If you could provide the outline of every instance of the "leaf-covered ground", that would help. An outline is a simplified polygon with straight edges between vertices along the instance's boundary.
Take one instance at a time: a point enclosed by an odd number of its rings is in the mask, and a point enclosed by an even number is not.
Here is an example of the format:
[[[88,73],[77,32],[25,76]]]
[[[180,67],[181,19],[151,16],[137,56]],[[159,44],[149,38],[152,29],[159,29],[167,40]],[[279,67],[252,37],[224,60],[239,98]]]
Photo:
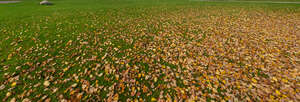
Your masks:
[[[265,5],[256,6],[235,4],[222,5],[218,4],[197,4],[196,2],[170,6],[159,5],[143,7],[137,6],[129,6],[117,8],[96,9],[98,8],[73,9],[61,7],[57,11],[46,14],[19,19],[13,18],[5,18],[7,22],[0,24],[0,97],[1,101],[80,101],[153,101],[230,101],[300,101],[300,71],[300,11],[299,6],[291,8],[285,7],[274,8]],[[67,10],[73,12],[65,12]]]

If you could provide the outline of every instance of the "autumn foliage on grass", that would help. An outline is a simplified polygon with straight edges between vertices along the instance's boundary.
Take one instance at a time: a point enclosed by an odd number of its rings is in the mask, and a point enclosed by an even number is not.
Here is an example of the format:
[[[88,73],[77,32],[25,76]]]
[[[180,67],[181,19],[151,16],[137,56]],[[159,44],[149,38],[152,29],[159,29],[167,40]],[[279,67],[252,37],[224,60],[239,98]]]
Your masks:
[[[55,38],[39,39],[39,33],[27,38],[18,37],[14,39],[8,36],[5,39],[12,39],[10,43],[12,50],[5,58],[1,58],[0,87],[2,101],[14,101],[18,100],[27,101],[52,101],[56,100],[65,101],[92,101],[101,100],[109,102],[114,101],[218,101],[224,102],[229,100],[242,101],[295,101],[299,100],[300,34],[300,12],[283,13],[286,11],[266,11],[262,9],[230,8],[188,8],[180,6],[172,9],[158,8],[145,8],[135,9],[131,12],[132,8],[109,12],[105,13],[109,19],[103,17],[102,13],[84,12],[78,12],[86,20],[92,21],[88,24],[80,23],[79,25],[89,29],[77,33],[78,20],[72,19],[65,21],[57,22],[57,32],[66,29],[74,29],[74,32],[67,32],[73,36],[66,37],[60,34],[55,35]],[[26,48],[17,44],[29,39],[33,44]],[[70,22],[70,26],[60,28],[59,26]],[[54,21],[58,18],[44,18]],[[38,24],[32,24],[32,29],[38,26]],[[2,29],[2,33],[10,32]],[[130,15],[134,12],[139,15]],[[38,29],[48,29],[42,27]]]

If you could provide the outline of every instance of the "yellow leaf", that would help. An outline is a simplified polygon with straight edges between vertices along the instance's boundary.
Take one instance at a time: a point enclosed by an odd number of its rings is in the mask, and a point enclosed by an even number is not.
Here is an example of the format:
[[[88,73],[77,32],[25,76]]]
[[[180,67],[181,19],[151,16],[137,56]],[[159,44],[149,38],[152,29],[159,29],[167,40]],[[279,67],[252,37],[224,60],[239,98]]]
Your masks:
[[[158,80],[156,76],[154,79],[154,82],[158,82],[156,81]]]
[[[70,68],[64,68],[63,70],[64,72],[68,70]]]
[[[280,91],[277,90],[275,91],[277,95],[281,95]]]
[[[182,94],[185,94],[185,91],[182,89],[180,90]]]
[[[214,88],[211,90],[215,93],[217,93],[218,92],[216,88]]]
[[[216,74],[219,75],[221,73],[218,71],[216,71]]]
[[[11,96],[11,92],[7,92],[6,95],[7,97]]]
[[[250,84],[248,88],[251,89],[252,89],[253,86],[251,85]]]
[[[75,92],[75,90],[72,90],[70,93],[70,95],[73,95]]]
[[[283,99],[284,98],[288,97],[286,95],[282,95]]]
[[[272,78],[274,81],[278,81],[276,77],[272,77]]]
[[[9,54],[7,58],[9,61],[11,59],[13,55],[11,54]]]
[[[14,81],[11,85],[11,87],[15,87],[17,83],[15,82]]]
[[[274,96],[272,95],[270,95],[270,99],[274,99]]]
[[[171,47],[175,47],[177,45],[173,43],[172,42]]]
[[[224,75],[225,73],[225,71],[224,70],[220,70],[221,74]]]
[[[240,89],[240,87],[241,86],[237,85],[237,88]]]
[[[146,76],[144,75],[146,74],[142,73],[142,77]]]
[[[207,78],[206,82],[210,83],[210,80],[208,79]]]
[[[257,80],[253,78],[252,77],[252,81],[255,83],[257,83]]]
[[[169,97],[167,97],[167,101],[170,102],[172,102],[172,99]]]
[[[88,98],[88,95],[87,95],[82,99],[85,100]]]
[[[282,79],[283,82],[288,83],[288,80],[284,79]]]
[[[117,94],[115,94],[113,98],[114,101],[118,101],[119,99],[119,95]]]
[[[153,102],[157,101],[156,98],[151,98],[151,101]]]
[[[224,98],[226,101],[230,99],[232,97],[228,96],[225,96]]]
[[[139,100],[138,99],[134,99],[134,102],[139,102]]]
[[[167,67],[164,65],[162,65],[162,68],[165,69]]]
[[[224,80],[221,81],[225,84],[226,84],[226,81]]]
[[[300,51],[299,52],[298,50],[297,55],[300,55]]]

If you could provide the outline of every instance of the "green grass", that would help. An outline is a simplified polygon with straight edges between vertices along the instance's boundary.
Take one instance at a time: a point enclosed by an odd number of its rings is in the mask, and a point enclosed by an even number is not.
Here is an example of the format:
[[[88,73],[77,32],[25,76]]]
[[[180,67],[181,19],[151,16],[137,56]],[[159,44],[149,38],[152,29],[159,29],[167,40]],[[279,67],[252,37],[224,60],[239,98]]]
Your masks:
[[[54,101],[61,100],[60,95],[65,99],[74,99],[72,95],[78,95],[83,92],[82,100],[102,100],[108,98],[107,94],[111,92],[118,94],[121,101],[125,101],[130,98],[132,100],[140,98],[145,101],[149,101],[153,98],[158,99],[162,90],[164,90],[163,96],[170,95],[173,99],[176,97],[189,97],[192,93],[184,89],[194,90],[195,91],[204,90],[203,93],[213,94],[212,89],[204,87],[198,90],[190,89],[196,86],[215,84],[226,88],[222,88],[217,87],[219,98],[214,98],[207,96],[206,100],[226,100],[223,93],[236,89],[236,86],[232,84],[218,83],[226,79],[232,79],[231,74],[209,82],[203,82],[198,80],[198,76],[206,80],[210,75],[215,75],[214,66],[218,66],[221,62],[236,64],[235,68],[244,73],[258,73],[257,77],[270,80],[269,75],[282,75],[280,74],[270,74],[266,71],[256,68],[244,68],[245,64],[227,56],[215,55],[210,52],[211,47],[204,48],[209,41],[219,34],[236,34],[238,36],[228,37],[227,42],[234,41],[230,38],[240,37],[244,40],[244,36],[232,29],[245,25],[245,28],[253,29],[251,21],[242,23],[246,19],[251,19],[253,20],[265,18],[270,22],[280,20],[290,22],[291,26],[286,33],[289,34],[289,31],[297,31],[296,25],[300,23],[292,22],[299,20],[300,4],[243,3],[209,2],[203,2],[184,0],[49,0],[56,5],[48,6],[42,6],[38,4],[40,0],[23,0],[23,2],[12,4],[0,4],[0,86],[5,85],[4,89],[0,90],[0,99],[7,102],[13,98],[20,100],[27,98],[34,101],[38,101],[44,96]],[[193,70],[187,68],[186,62],[174,63],[172,62],[181,59],[187,59],[192,58],[198,61],[197,65],[191,65]],[[175,49],[180,48],[179,44],[169,48],[174,43],[179,43],[185,45],[184,57],[173,57],[177,55]],[[195,56],[207,58],[217,65],[207,65],[198,60]],[[98,88],[97,92],[91,93],[84,89],[82,85],[86,85],[90,88]],[[176,81],[177,86],[166,87],[173,82],[164,80],[167,76]],[[254,30],[264,35],[263,28],[264,24],[262,24]],[[195,43],[200,43],[201,50],[196,50],[187,46],[191,45],[200,47]],[[261,100],[263,96],[253,96],[250,100]],[[141,88],[132,96],[132,87]],[[51,81],[51,85],[47,87],[43,85],[45,80]],[[247,94],[235,95],[241,100],[246,99],[238,96],[246,97]],[[196,70],[199,67],[206,67],[205,72]],[[193,84],[185,84],[185,80],[198,82]],[[273,94],[277,100],[285,96]],[[142,86],[148,87],[148,91],[143,93]],[[248,75],[249,80],[244,79],[246,84],[254,76]],[[259,49],[257,53],[249,53],[257,56],[262,53]],[[273,30],[267,29],[267,31],[285,32],[278,29]],[[120,88],[121,83],[128,85],[124,89]],[[286,85],[295,86],[294,81]],[[75,83],[79,84],[76,87],[69,87]],[[298,54],[292,54],[289,56],[299,57]],[[134,80],[140,84],[132,83],[129,80]],[[16,86],[10,85],[14,82],[18,82]],[[176,74],[169,75],[172,73],[179,73],[178,79]],[[289,100],[295,98],[292,96],[288,96]],[[282,44],[282,42],[272,40],[271,42],[277,42]],[[210,57],[221,59],[216,61]],[[257,35],[260,40],[265,38]],[[146,80],[147,75],[153,76]],[[298,41],[294,39],[298,39],[291,37],[292,41]],[[292,68],[288,64],[284,67]],[[6,96],[7,93],[12,93],[12,95]],[[42,85],[34,87],[37,83]],[[270,85],[275,88],[277,84]],[[247,91],[251,96],[253,92]],[[265,35],[269,38],[273,35]],[[114,85],[114,89],[108,88]],[[256,33],[248,36],[253,37]],[[201,52],[206,48],[208,51]],[[163,66],[167,67],[164,69],[160,68]],[[128,80],[124,80],[120,78],[127,78]],[[152,84],[156,88],[151,88]],[[274,24],[283,24],[274,22]],[[291,42],[287,45],[293,45]],[[278,68],[272,66],[269,68]],[[65,67],[69,69],[64,71]],[[123,74],[127,71],[129,74]],[[272,25],[265,24],[269,27]],[[52,91],[57,88],[56,92]],[[216,33],[219,31],[224,33]],[[74,90],[74,94],[70,93]],[[285,92],[289,94],[293,92]],[[140,93],[139,97],[136,93]],[[278,61],[282,59],[277,58]],[[111,66],[107,68],[104,66]],[[108,70],[115,70],[111,72]]]

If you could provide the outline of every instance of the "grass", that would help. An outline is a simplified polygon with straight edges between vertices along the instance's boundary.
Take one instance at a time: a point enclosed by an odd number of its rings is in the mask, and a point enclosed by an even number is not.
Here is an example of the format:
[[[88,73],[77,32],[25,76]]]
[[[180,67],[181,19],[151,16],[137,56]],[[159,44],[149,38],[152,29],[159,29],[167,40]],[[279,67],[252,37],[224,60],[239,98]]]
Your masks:
[[[42,100],[56,101],[60,100],[83,101],[107,100],[132,101],[136,100],[143,101],[173,100],[216,101],[238,100],[242,101],[249,100],[256,101],[260,100],[267,101],[281,100],[285,101],[298,99],[294,93],[298,93],[297,84],[298,67],[300,54],[299,50],[299,32],[300,4],[245,3],[205,2],[182,0],[51,0],[56,5],[48,6],[38,5],[39,0],[24,0],[23,2],[14,4],[0,4],[0,83],[0,99],[3,101],[18,100],[16,101],[29,100],[35,101]]]

